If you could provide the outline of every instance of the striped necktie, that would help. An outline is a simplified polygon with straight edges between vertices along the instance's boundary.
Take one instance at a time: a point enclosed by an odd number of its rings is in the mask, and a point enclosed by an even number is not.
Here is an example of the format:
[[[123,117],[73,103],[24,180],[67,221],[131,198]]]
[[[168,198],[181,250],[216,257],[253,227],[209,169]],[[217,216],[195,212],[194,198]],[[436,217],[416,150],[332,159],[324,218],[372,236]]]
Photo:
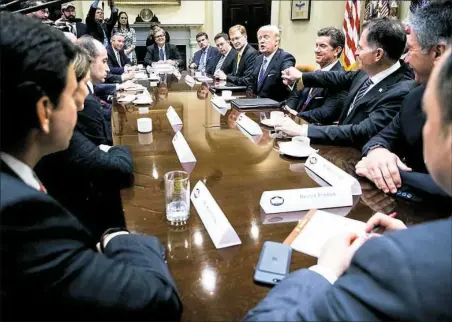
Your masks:
[[[217,64],[215,69],[215,73],[219,70],[220,70],[226,57],[227,56],[222,55],[222,56]]]
[[[367,90],[373,83],[371,79],[369,78],[368,78],[359,90],[354,100],[350,106],[347,116],[348,116],[355,106],[358,101],[364,96],[367,91]]]
[[[198,68],[197,70],[203,72],[205,71],[205,58],[207,53],[207,49],[205,50],[203,50],[201,55],[199,63]]]
[[[267,66],[267,58],[265,57],[264,56],[260,71],[258,78],[258,87],[260,87],[264,80],[264,77]]]

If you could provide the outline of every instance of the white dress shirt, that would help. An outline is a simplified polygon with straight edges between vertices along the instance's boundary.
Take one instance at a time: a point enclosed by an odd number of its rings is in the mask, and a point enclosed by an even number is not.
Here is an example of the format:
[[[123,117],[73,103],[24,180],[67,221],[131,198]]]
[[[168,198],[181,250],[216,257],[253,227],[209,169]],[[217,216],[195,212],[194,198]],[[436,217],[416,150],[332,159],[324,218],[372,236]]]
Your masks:
[[[364,94],[364,95],[367,93],[380,82],[396,71],[402,66],[398,60],[397,62],[387,69],[371,77],[370,78],[372,82],[373,83],[369,86]]]
[[[17,176],[28,185],[36,190],[40,191],[41,184],[38,180],[33,170],[26,164],[11,155],[1,151],[0,156],[2,161],[6,163]]]

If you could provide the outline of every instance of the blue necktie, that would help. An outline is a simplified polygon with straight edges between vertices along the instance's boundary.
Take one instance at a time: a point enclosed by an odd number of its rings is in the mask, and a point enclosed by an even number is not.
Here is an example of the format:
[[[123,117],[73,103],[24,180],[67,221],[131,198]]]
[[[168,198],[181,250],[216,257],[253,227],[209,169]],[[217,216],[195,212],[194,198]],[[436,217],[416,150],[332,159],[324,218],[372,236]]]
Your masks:
[[[165,60],[163,48],[160,48],[159,51],[159,60],[165,61],[163,60]]]
[[[262,84],[264,80],[264,75],[266,70],[267,60],[264,56],[263,61],[263,63],[262,63],[260,72],[258,78],[258,86],[259,88]]]
[[[197,70],[203,72],[205,71],[205,58],[207,50],[203,50],[201,55],[199,63],[198,68]]]

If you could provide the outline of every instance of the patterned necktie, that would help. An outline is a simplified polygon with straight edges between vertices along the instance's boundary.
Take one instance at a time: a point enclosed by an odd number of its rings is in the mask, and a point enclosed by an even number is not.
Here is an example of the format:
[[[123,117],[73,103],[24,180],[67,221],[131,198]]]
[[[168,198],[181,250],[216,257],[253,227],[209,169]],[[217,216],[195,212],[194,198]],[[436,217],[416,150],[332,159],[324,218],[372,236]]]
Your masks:
[[[163,48],[160,48],[159,51],[159,60],[164,61],[165,59],[164,55],[164,51]]]
[[[259,88],[262,84],[264,80],[264,77],[267,66],[267,58],[265,57],[264,56],[260,71],[258,78],[258,86]]]
[[[347,114],[348,115],[349,115],[351,111],[352,111],[356,104],[365,94],[367,90],[373,83],[371,79],[369,78],[368,78],[359,90],[354,100],[351,105]]]
[[[215,74],[218,70],[220,70],[226,57],[227,56],[222,55],[219,61],[216,66],[215,70]]]
[[[207,51],[208,50],[204,50],[201,55],[199,63],[198,68],[197,70],[203,72],[205,71],[205,59]]]
[[[307,98],[303,104],[302,107],[299,112],[303,112],[306,108],[312,99],[315,95],[318,89],[319,88],[312,88],[309,93]]]

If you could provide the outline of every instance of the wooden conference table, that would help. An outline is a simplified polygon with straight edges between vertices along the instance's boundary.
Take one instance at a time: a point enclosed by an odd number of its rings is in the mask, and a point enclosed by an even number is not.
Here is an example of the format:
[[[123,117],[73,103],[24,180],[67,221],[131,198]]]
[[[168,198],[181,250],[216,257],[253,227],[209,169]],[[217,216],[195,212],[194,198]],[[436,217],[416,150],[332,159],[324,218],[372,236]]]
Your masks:
[[[315,176],[307,174],[303,166],[305,160],[280,156],[277,141],[271,138],[266,128],[262,137],[250,139],[237,129],[235,121],[241,112],[231,109],[223,116],[210,103],[210,94],[205,84],[198,84],[191,88],[185,84],[183,73],[181,81],[169,76],[167,86],[149,87],[154,100],[147,116],[153,119],[153,130],[151,134],[137,134],[137,118],[147,115],[139,115],[137,106],[113,104],[112,129],[115,143],[130,147],[133,153],[135,169],[135,187],[123,191],[123,202],[129,230],[157,236],[167,249],[168,264],[177,284],[184,307],[183,320],[226,321],[239,320],[266,295],[270,288],[253,283],[253,273],[264,241],[282,242],[295,226],[296,222],[278,223],[280,218],[271,218],[261,213],[259,202],[263,191],[273,190],[316,187],[321,183]],[[183,170],[172,144],[174,132],[166,116],[166,110],[172,105],[183,121],[182,132],[198,161],[190,174],[191,188],[202,179],[240,237],[243,244],[223,249],[216,249],[192,204],[188,224],[184,227],[172,227],[166,222],[163,175],[171,170]],[[337,214],[364,221],[368,219],[377,211],[386,212],[397,211],[399,218],[409,225],[446,216],[445,211],[433,210],[433,205],[413,204],[398,200],[384,194],[365,181],[361,180],[363,194],[355,198],[353,207],[335,209]],[[314,145],[321,155],[351,174],[360,156],[359,151],[349,148]],[[291,271],[315,265],[316,259],[295,251],[292,256]],[[247,112],[247,115],[258,121],[260,114]]]

